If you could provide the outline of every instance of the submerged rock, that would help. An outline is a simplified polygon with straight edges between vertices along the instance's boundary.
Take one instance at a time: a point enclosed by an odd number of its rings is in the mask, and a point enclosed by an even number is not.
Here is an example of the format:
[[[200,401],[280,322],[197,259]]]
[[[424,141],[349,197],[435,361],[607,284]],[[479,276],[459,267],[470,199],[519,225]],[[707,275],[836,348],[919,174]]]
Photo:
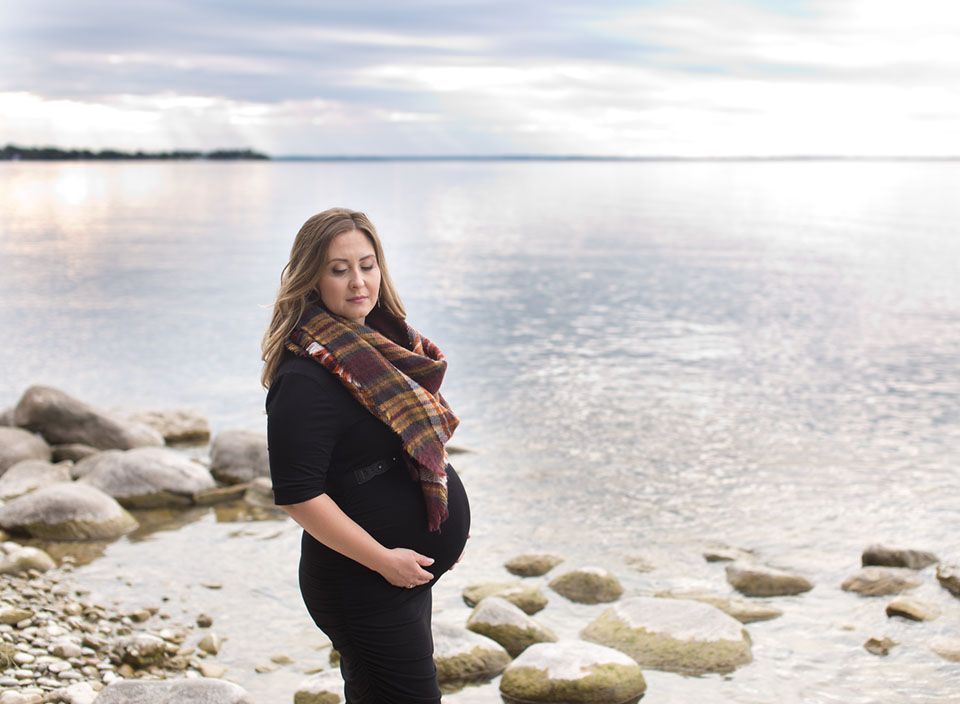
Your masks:
[[[13,542],[0,543],[0,574],[16,574],[33,570],[44,572],[55,567],[55,561],[44,551],[35,547],[23,546]]]
[[[504,647],[511,656],[516,657],[530,645],[540,642],[555,642],[557,639],[554,633],[523,612],[520,608],[500,597],[492,596],[484,599],[475,607],[467,622],[467,629],[490,638]]]
[[[170,409],[145,412],[134,416],[133,420],[145,424],[158,432],[168,444],[206,443],[210,438],[210,426],[208,420],[202,415],[192,410],[180,409]]]
[[[338,670],[325,670],[314,674],[299,683],[294,695],[294,704],[339,704],[345,700],[343,695],[344,683],[341,675]]]
[[[146,447],[125,451],[114,450],[102,452],[82,462],[83,475],[77,482],[89,484],[112,496],[127,508],[150,508],[192,504],[195,493],[211,490],[215,487],[215,482],[207,469],[170,449]]]
[[[620,598],[623,594],[623,590],[615,575],[607,570],[597,567],[585,567],[562,574],[550,581],[549,585],[552,589],[568,599],[577,603],[592,604],[612,602]]]
[[[753,560],[753,555],[748,551],[725,545],[716,545],[704,551],[703,556],[707,562],[730,562],[741,561],[748,562]]]
[[[736,562],[726,567],[726,574],[728,582],[738,591],[747,596],[765,597],[776,596],[796,595],[811,590],[814,585],[801,575],[770,567],[744,562]]]
[[[219,481],[230,484],[250,482],[257,477],[269,477],[269,467],[265,434],[261,432],[242,430],[227,430],[220,433],[214,438],[211,448],[211,473]]]
[[[463,590],[462,597],[467,606],[474,607],[487,596],[496,596],[501,597],[517,606],[528,615],[532,615],[543,609],[548,602],[539,589],[521,582],[490,582],[471,585]]]
[[[533,702],[575,704],[632,704],[640,699],[647,687],[640,666],[630,658],[616,650],[595,644],[572,640],[565,640],[557,643],[543,643],[531,646],[506,668],[500,683],[501,696],[507,702],[521,704]]]
[[[867,547],[863,552],[861,558],[862,566],[876,566],[899,567],[917,570],[922,569],[939,561],[938,557],[930,552],[886,547],[878,544],[874,544]]]
[[[740,622],[712,606],[696,601],[647,597],[632,597],[614,605],[587,626],[581,633],[583,639],[618,649],[633,658],[642,667],[693,675],[711,672],[725,673],[752,661],[750,638]]]
[[[24,460],[10,467],[0,478],[0,500],[9,500],[43,487],[71,481],[70,464],[53,464],[44,460]]]
[[[781,610],[765,603],[728,597],[699,590],[667,590],[655,593],[658,598],[688,599],[708,604],[715,607],[744,624],[775,619],[783,614]]]
[[[52,456],[51,448],[41,436],[20,428],[0,426],[0,475],[4,474],[9,468],[24,460],[38,460],[49,461]]]
[[[252,506],[274,510],[283,510],[275,504],[271,479],[268,477],[258,477],[249,484],[243,496],[245,502]]]
[[[75,482],[70,482],[39,489],[0,506],[0,527],[11,532],[24,533],[32,537],[59,540],[109,539],[124,535],[137,527],[137,522],[116,500],[92,486]]]
[[[163,445],[163,439],[156,431],[143,424],[118,418],[80,401],[57,389],[43,386],[31,386],[24,394],[15,408],[14,417],[16,425],[42,434],[48,442],[54,444],[81,443],[100,449],[131,449],[137,447]]]
[[[254,701],[246,691],[238,685],[220,679],[200,678],[194,679],[160,680],[118,680],[106,687],[94,700],[94,704],[254,704]]]
[[[538,553],[536,554],[525,554],[514,557],[505,564],[505,568],[513,575],[524,577],[542,576],[562,562],[564,558],[556,555],[545,553]]]
[[[897,594],[917,587],[922,583],[913,570],[903,568],[881,567],[866,567],[846,579],[841,586],[842,590],[855,592],[867,596],[873,596]]]
[[[440,684],[460,684],[490,680],[500,674],[511,660],[510,656],[503,647],[491,639],[460,627],[435,621],[432,626],[434,642],[434,659]]]
[[[939,583],[954,596],[960,598],[960,565],[954,562],[938,564],[936,575]]]
[[[932,651],[944,659],[953,662],[960,662],[960,638],[948,636],[937,636],[931,639],[929,646]]]
[[[940,616],[940,610],[936,605],[922,601],[910,596],[900,596],[889,603],[886,608],[886,614],[890,617],[898,616],[916,621],[929,621],[934,620]]]
[[[889,654],[890,650],[898,644],[896,641],[894,641],[888,637],[876,638],[878,637],[872,637],[863,644],[865,649],[872,654],[880,656],[885,656]]]

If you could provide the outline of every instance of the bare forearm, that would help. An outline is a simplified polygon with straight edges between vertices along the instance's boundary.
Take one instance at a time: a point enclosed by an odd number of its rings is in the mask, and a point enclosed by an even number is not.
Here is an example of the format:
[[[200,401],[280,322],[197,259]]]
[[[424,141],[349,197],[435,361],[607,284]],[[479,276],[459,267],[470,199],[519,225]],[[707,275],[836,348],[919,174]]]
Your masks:
[[[328,547],[378,573],[395,586],[415,586],[429,582],[434,576],[422,568],[434,561],[430,558],[404,548],[388,549],[375,540],[370,534],[343,512],[333,499],[324,493],[305,502],[283,506],[283,510],[289,515],[314,538]]]

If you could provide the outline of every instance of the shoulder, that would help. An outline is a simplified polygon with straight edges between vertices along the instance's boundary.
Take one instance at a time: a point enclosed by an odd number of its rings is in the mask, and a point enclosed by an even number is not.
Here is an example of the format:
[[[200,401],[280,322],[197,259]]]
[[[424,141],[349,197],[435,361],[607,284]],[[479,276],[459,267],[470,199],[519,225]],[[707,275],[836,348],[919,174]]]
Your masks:
[[[324,387],[333,388],[340,388],[340,382],[331,372],[313,359],[299,356],[287,351],[279,365],[271,387],[286,377],[304,377]]]

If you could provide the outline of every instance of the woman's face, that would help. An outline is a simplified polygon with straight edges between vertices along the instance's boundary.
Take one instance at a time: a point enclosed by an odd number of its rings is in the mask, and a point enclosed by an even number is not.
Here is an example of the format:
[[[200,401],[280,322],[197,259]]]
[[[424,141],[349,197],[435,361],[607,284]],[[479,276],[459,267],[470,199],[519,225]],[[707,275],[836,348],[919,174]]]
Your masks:
[[[373,245],[365,234],[358,230],[352,230],[338,235],[331,241],[317,287],[324,305],[330,312],[361,324],[376,304],[379,294],[381,276]]]

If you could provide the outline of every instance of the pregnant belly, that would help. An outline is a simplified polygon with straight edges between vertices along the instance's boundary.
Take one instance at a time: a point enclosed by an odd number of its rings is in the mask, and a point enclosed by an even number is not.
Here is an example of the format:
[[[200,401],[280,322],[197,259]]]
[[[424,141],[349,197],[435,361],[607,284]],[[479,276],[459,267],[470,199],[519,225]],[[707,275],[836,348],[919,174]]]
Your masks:
[[[439,532],[428,531],[425,502],[420,483],[410,478],[408,471],[401,463],[362,484],[350,488],[340,500],[341,509],[383,545],[390,548],[401,547],[408,548],[433,559],[434,563],[426,569],[438,577],[448,570],[458,559],[466,543],[470,525],[470,508],[465,491],[453,467],[448,467],[448,519],[441,524]]]

